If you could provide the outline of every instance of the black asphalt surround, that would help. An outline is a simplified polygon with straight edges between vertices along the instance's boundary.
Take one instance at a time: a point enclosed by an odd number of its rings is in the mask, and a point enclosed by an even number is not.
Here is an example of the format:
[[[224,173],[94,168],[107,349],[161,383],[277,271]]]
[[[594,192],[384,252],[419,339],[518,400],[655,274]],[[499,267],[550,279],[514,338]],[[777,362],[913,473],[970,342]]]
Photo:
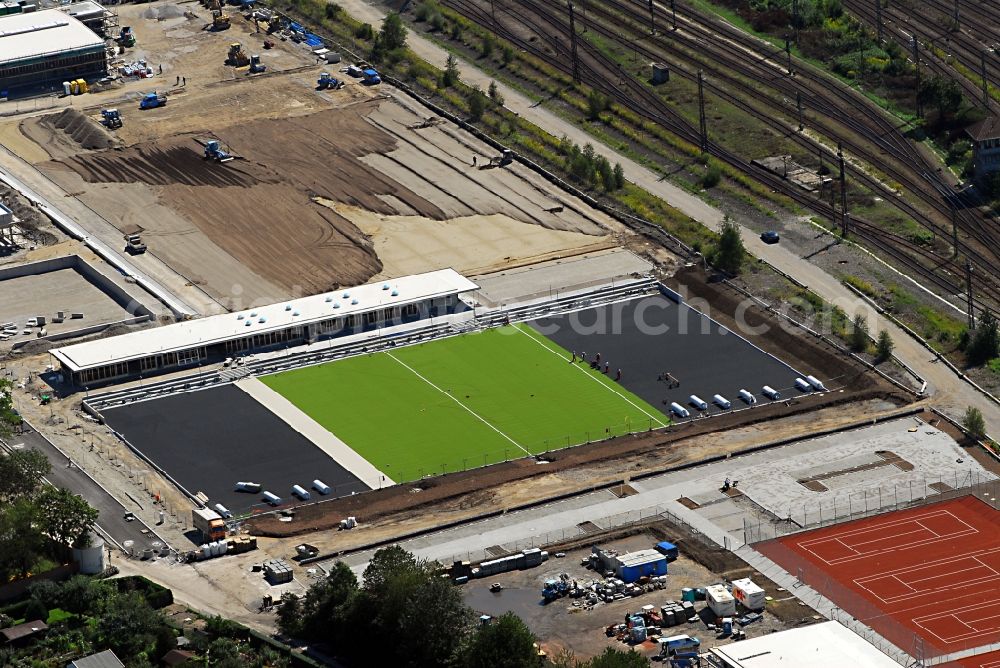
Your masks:
[[[689,396],[695,394],[709,404],[708,412],[714,413],[722,410],[712,404],[712,396],[717,393],[728,399],[734,408],[746,407],[737,394],[740,389],[748,389],[761,404],[769,402],[760,390],[765,384],[777,389],[784,399],[801,394],[794,387],[795,377],[804,377],[810,370],[797,371],[695,310],[658,295],[531,322],[531,326],[561,346],[593,361],[598,352],[601,356],[601,370],[609,363],[609,376],[614,378],[618,369],[622,369],[622,384],[629,390],[670,416],[670,402],[675,401],[688,409],[693,417],[699,412],[689,404]],[[658,379],[666,373],[680,382],[679,387],[671,388],[668,381]]]
[[[235,514],[263,501],[260,495],[233,491],[236,481],[258,482],[287,502],[292,501],[291,486],[298,483],[318,499],[318,493],[310,489],[313,479],[321,479],[338,496],[368,490],[367,486],[325,453],[250,396],[235,386],[228,385],[218,388],[176,395],[103,411],[107,423],[193,494],[203,491],[210,497],[210,504],[221,503]]]

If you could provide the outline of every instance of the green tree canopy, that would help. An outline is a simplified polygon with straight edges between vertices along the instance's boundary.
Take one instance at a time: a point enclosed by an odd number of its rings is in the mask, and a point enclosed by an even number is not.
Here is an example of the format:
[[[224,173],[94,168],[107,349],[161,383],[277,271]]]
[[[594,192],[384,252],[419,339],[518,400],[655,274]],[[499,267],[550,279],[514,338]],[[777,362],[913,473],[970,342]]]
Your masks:
[[[399,14],[395,12],[389,12],[383,21],[380,33],[382,46],[388,51],[391,51],[402,48],[406,45],[407,30]]]
[[[82,547],[89,540],[90,532],[98,517],[98,511],[92,507],[81,497],[65,489],[48,487],[40,495],[37,502],[37,517],[39,529],[57,543],[72,547]]]
[[[984,311],[980,317],[972,334],[966,349],[967,359],[970,366],[979,366],[994,358],[1000,356],[1000,332],[998,332],[998,322],[995,316],[989,311]]]
[[[36,449],[16,450],[7,455],[0,454],[0,502],[10,503],[19,498],[35,496],[41,489],[43,477],[51,472],[51,464],[45,455]]]
[[[721,270],[731,274],[738,274],[744,262],[746,253],[739,227],[735,221],[726,216],[722,222],[719,239],[713,263]]]
[[[16,427],[21,424],[21,417],[18,415],[13,406],[13,394],[12,396],[13,384],[8,378],[0,379],[0,437],[5,437],[11,435]]]
[[[962,425],[974,438],[981,440],[986,437],[986,427],[985,420],[981,411],[978,407],[969,406],[963,416]]]
[[[536,661],[535,637],[525,623],[515,614],[508,612],[487,624],[479,627],[472,635],[463,652],[460,663],[465,668],[519,668],[530,665]]]

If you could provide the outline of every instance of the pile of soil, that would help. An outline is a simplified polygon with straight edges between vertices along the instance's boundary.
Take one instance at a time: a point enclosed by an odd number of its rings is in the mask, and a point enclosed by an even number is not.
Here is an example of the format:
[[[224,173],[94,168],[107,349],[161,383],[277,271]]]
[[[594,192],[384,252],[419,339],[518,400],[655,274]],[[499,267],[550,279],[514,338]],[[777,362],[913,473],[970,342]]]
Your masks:
[[[58,114],[47,115],[40,119],[40,124],[61,130],[85,149],[105,149],[113,147],[117,144],[115,137],[102,126],[92,120],[78,110],[68,108]]]
[[[183,17],[185,14],[184,10],[176,5],[162,5],[164,6],[150,7],[141,13],[142,18],[162,21],[167,19]]]

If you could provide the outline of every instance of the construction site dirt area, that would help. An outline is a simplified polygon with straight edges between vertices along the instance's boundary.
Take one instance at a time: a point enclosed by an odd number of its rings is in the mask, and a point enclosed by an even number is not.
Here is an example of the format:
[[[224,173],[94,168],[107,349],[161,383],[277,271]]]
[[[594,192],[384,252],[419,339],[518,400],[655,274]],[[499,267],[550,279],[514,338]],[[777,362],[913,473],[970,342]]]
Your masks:
[[[758,544],[755,548],[857,619],[870,626],[907,653],[920,659],[992,644],[996,640],[1000,625],[1000,512],[972,494],[956,499],[843,523]]]
[[[4,294],[0,302],[0,325],[14,325],[10,330],[0,329],[0,347],[24,340],[30,340],[42,335],[42,329],[49,334],[57,334],[126,320],[141,315],[137,310],[130,311],[72,267],[57,270],[5,279],[0,278],[0,293]],[[35,318],[44,318],[44,324],[28,326],[28,320]],[[6,331],[18,330],[7,337]]]
[[[193,495],[204,491],[212,504],[221,503],[236,516],[268,508],[261,497],[264,491],[272,492],[286,503],[292,499],[292,486],[297,484],[308,491],[317,478],[327,484],[335,497],[364,491],[369,488],[305,437],[236,386],[229,385],[218,388],[182,394],[105,410],[103,415],[109,425]],[[237,491],[236,482],[255,482],[262,486],[257,493]]]
[[[643,606],[652,605],[657,613],[669,601],[681,602],[683,588],[701,588],[730,579],[751,576],[773,599],[771,606],[779,605],[778,599],[792,601],[792,606],[783,606],[780,617],[771,610],[763,612],[763,617],[743,627],[749,638],[787,629],[812,618],[813,610],[798,604],[793,595],[776,587],[731,556],[725,562],[741,570],[715,572],[682,550],[677,560],[668,563],[665,587],[607,603],[587,604],[586,599],[565,597],[546,603],[541,593],[546,580],[559,580],[564,573],[572,582],[584,587],[593,581],[604,582],[604,576],[580,564],[591,555],[591,545],[624,553],[651,548],[663,538],[661,533],[643,532],[623,537],[595,537],[594,543],[560,552],[549,551],[549,559],[538,567],[470,580],[462,589],[466,604],[479,614],[495,616],[512,611],[524,620],[551,657],[570,649],[580,659],[600,654],[606,647],[631,648],[650,658],[658,653],[657,643],[650,640],[637,644],[626,643],[608,635],[606,630],[609,626],[625,623],[629,613],[638,614]],[[706,625],[717,621],[703,600],[694,602],[698,620],[658,630],[662,637],[685,634],[699,639],[701,650],[734,641]]]

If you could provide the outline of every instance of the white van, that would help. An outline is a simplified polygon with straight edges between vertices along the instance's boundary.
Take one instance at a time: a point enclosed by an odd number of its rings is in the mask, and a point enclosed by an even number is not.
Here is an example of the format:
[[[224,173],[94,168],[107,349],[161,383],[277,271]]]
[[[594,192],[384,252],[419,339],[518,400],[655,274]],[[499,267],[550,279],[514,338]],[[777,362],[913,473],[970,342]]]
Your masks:
[[[696,652],[700,646],[700,640],[688,635],[676,635],[659,639],[660,649],[660,656],[671,656],[683,652]]]

